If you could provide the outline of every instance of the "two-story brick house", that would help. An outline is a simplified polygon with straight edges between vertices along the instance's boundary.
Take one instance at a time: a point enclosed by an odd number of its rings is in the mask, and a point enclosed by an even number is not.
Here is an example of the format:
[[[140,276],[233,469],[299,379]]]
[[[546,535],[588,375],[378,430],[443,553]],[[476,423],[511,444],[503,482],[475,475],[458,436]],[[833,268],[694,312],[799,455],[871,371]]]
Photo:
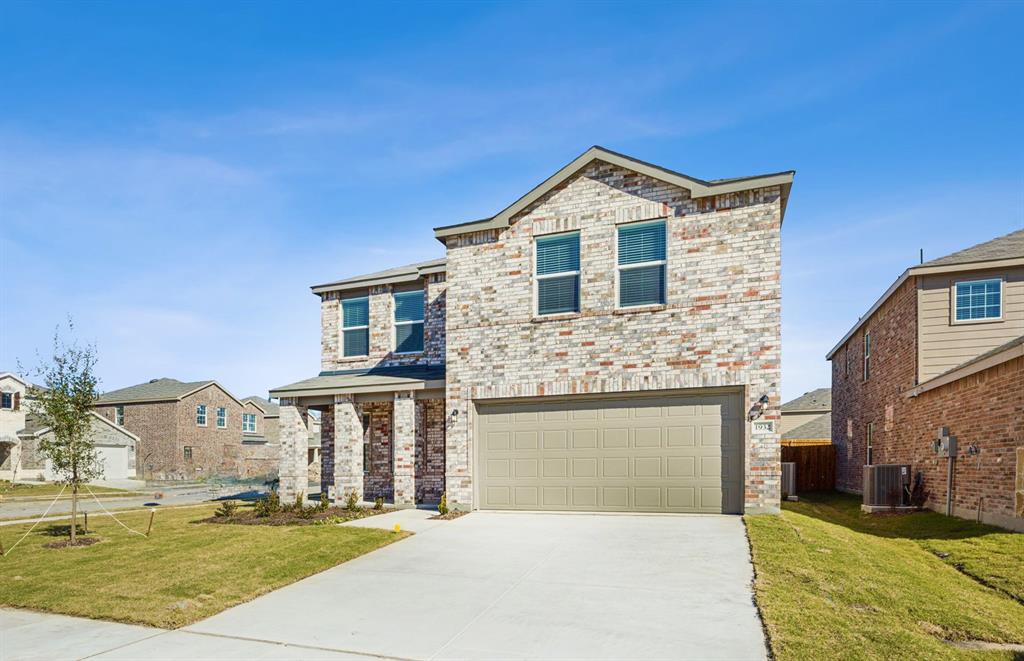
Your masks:
[[[252,416],[255,429],[264,425],[262,410],[250,402],[243,403],[215,381],[183,382],[166,377],[101,394],[96,406],[96,412],[138,436],[136,475],[147,480],[179,480],[218,476],[245,478],[259,477],[276,474],[278,451],[255,433],[246,434],[242,426]],[[243,438],[252,438],[245,444]]]
[[[281,401],[282,497],[291,498],[304,484],[306,420],[310,407],[322,411],[322,480],[338,500],[351,491],[367,501],[379,496],[401,505],[436,501],[442,491],[459,508],[605,511],[738,512],[776,511],[779,503],[780,232],[793,172],[706,182],[594,146],[492,218],[435,229],[435,236],[446,246],[447,257],[318,286],[322,316],[322,372],[311,379],[271,390]]]
[[[1010,528],[1024,529],[1024,234],[1024,229],[907,269],[827,355],[832,367],[832,439],[837,448],[837,485],[842,490],[861,493],[864,464],[911,464],[913,472],[923,474],[929,507],[944,512],[950,497],[954,515],[980,519]],[[953,492],[947,492],[948,460],[937,456],[933,446],[941,426],[958,438],[959,456],[954,464]]]

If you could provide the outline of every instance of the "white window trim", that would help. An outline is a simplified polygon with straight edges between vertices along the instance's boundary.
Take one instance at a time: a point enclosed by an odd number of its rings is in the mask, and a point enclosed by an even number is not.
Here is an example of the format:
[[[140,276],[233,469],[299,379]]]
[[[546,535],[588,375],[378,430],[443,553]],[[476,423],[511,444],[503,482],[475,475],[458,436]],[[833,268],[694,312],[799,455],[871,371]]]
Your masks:
[[[215,412],[216,427],[219,429],[227,429],[227,423],[228,415],[226,407],[216,407]],[[224,411],[223,420],[223,424],[221,424],[221,420],[220,411]]]
[[[541,275],[537,273],[538,262],[537,253],[538,240],[556,236],[564,236],[575,235],[580,237],[580,260],[582,266],[582,239],[580,230],[571,230],[573,231],[552,233],[535,236],[533,243],[533,314],[538,317],[557,317],[561,315],[571,315],[580,313],[582,309],[582,286],[581,269]],[[565,277],[576,276],[578,309],[574,311],[543,313],[539,311],[539,280]]]
[[[863,381],[866,381],[870,379],[870,369],[871,347],[871,335],[870,330],[864,333],[863,346]]]
[[[408,321],[400,322],[396,320],[397,312],[397,304],[395,299],[396,295],[412,293],[418,291],[421,296],[425,296],[425,290],[415,290],[396,292],[392,292],[392,318],[393,322],[392,335],[393,355],[412,355],[424,353],[426,349],[425,324],[426,308],[426,301],[424,301],[424,311],[423,318],[417,321]],[[413,324],[421,324],[424,328],[423,347],[417,351],[411,351],[401,352],[397,351],[397,326],[415,325]]]
[[[257,418],[256,414],[252,413],[243,413],[242,423],[243,425],[243,433],[258,433],[257,426]],[[252,425],[250,430],[247,420],[251,420]]]
[[[648,220],[616,224],[615,229],[615,235],[613,243],[613,258],[616,266],[614,275],[615,309],[620,310],[625,310],[663,305],[667,305],[668,295],[668,274],[667,270],[668,254],[668,224],[667,219],[653,219]],[[661,223],[665,225],[666,232],[665,259],[625,265],[620,265],[618,259],[619,230],[623,227],[634,226]],[[623,306],[620,301],[620,271],[653,266],[661,265],[665,267],[664,296],[664,301],[657,303],[643,303],[635,305]]]
[[[124,405],[116,405],[114,413],[115,415],[115,422],[119,427],[124,425]]]
[[[198,404],[196,407],[196,411],[195,415],[196,425],[202,427],[207,427],[207,410],[205,404]],[[199,421],[201,415],[202,419],[202,422]],[[202,409],[202,413],[200,413],[200,408]]]
[[[950,321],[951,325],[965,325],[991,323],[996,323],[1004,321],[1005,313],[1005,278],[1000,277],[991,277],[968,279],[954,281],[950,289]],[[961,284],[969,284],[986,283],[989,282],[999,282],[1000,308],[1000,313],[998,317],[989,317],[983,318],[958,320],[956,316],[957,310],[957,287]]]
[[[358,326],[344,326],[344,314],[343,307],[345,302],[350,302],[363,300],[367,301],[368,319],[369,322],[370,303],[369,296],[363,296],[353,298],[341,299],[339,303],[339,326],[340,330],[339,345],[340,353],[342,358],[364,358],[369,356],[369,324]],[[349,355],[345,354],[344,337],[345,330],[367,330],[367,353]]]

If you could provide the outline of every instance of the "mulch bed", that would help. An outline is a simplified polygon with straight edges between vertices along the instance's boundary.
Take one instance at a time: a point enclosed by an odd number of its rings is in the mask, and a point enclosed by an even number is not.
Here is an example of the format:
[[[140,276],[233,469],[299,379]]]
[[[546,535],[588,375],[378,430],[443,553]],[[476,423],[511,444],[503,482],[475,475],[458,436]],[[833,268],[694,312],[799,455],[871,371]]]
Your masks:
[[[332,506],[322,511],[316,511],[308,508],[301,514],[294,511],[279,511],[263,517],[257,516],[255,511],[250,509],[238,511],[230,517],[223,517],[213,516],[199,521],[205,523],[249,525],[269,525],[273,526],[292,525],[311,525],[323,520],[337,523],[369,517],[394,511],[393,507],[380,509],[362,508],[351,510],[341,507]]]
[[[438,514],[434,516],[430,517],[430,519],[435,520],[449,520],[456,519],[469,513],[465,511],[455,510],[451,510],[445,514]]]
[[[83,547],[92,545],[101,541],[100,538],[94,537],[83,537],[81,538],[77,538],[73,547],[72,546],[70,539],[65,539],[48,543],[44,545],[45,548],[54,549],[71,548]]]

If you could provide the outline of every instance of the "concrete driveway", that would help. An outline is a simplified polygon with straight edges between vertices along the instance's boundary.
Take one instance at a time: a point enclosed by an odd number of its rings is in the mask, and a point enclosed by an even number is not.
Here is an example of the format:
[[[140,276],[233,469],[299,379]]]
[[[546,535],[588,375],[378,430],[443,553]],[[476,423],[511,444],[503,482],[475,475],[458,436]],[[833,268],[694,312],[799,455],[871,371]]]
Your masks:
[[[762,659],[766,656],[761,626],[751,595],[752,572],[742,521],[737,517],[487,513],[473,514],[429,527],[411,537],[175,632],[125,631],[123,643],[92,658],[104,659],[225,658],[363,658],[373,656],[408,659]]]
[[[419,659],[496,658],[570,658],[641,659],[714,658],[745,659],[765,657],[762,629],[751,596],[752,571],[742,521],[737,517],[701,516],[642,516],[503,513],[476,513],[431,528],[408,539],[187,627],[189,631],[252,639],[261,639],[357,653]]]

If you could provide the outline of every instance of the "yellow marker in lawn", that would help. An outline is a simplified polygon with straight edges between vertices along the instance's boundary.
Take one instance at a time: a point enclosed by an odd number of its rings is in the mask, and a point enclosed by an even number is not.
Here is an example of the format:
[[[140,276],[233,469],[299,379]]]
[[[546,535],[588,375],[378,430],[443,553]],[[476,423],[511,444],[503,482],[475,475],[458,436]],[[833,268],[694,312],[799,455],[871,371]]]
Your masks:
[[[394,526],[394,532],[398,533],[401,532],[401,527],[400,523],[396,523]]]

